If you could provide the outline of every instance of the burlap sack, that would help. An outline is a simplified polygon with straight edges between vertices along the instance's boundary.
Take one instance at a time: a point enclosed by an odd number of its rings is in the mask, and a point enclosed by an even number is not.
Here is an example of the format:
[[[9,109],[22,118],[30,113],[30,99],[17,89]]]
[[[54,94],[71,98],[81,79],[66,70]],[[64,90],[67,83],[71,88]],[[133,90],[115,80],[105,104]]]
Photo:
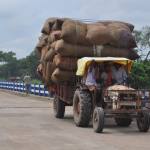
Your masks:
[[[94,51],[94,52],[93,56],[98,57],[123,57],[128,58],[134,60],[138,58],[139,58],[139,56],[134,50],[130,49],[117,48],[110,46],[96,46],[93,51]]]
[[[39,40],[35,48],[35,49],[39,51],[39,53],[41,53],[41,49],[45,46],[47,45],[48,40],[48,36],[44,34],[42,34],[39,38]]]
[[[48,18],[45,22],[41,31],[41,32],[45,34],[49,34],[50,33],[55,22],[57,18],[53,17],[54,18]]]
[[[48,40],[49,44],[53,42],[61,39],[61,30],[55,30],[57,31],[52,31],[49,36]]]
[[[104,25],[99,23],[94,23],[96,24],[88,24],[87,27],[87,33],[86,37],[90,42],[91,43],[94,45],[95,45],[99,44],[97,45],[109,44],[111,39],[109,32],[109,29],[105,26]]]
[[[44,58],[45,61],[48,62],[46,61],[51,61],[52,62],[54,57],[56,53],[54,49],[53,48],[49,49],[49,50],[46,54]]]
[[[121,48],[134,48],[136,47],[136,43],[134,37],[133,37],[131,32],[123,28],[114,29],[113,27],[111,28],[109,28],[111,40],[110,41],[110,45]]]
[[[56,19],[54,24],[53,25],[52,29],[53,31],[58,30],[62,30],[62,24],[63,24],[65,20],[70,20],[67,18],[59,18],[57,19]]]
[[[86,38],[94,45],[100,45],[109,44],[116,47],[123,48],[132,48],[136,47],[136,43],[134,37],[133,37],[131,32],[129,28],[129,27],[124,24],[118,23],[112,23],[105,26],[103,24],[99,23],[95,24],[91,24],[87,25],[87,29],[88,29]]]
[[[132,24],[124,22],[118,21],[114,21],[110,20],[106,21],[108,20],[104,21],[100,21],[97,23],[101,23],[105,25],[106,26],[114,24],[118,24],[120,26],[124,25],[129,28],[131,32],[133,31],[134,27]]]
[[[54,48],[56,52],[61,54],[62,56],[77,57],[92,56],[93,53],[92,48],[93,48],[92,46],[88,46],[74,45],[68,43],[62,40],[58,40],[57,42],[51,45],[52,47],[53,48]]]
[[[39,64],[37,68],[37,74],[39,75],[43,82],[45,82],[46,74],[46,62],[43,62]]]
[[[72,81],[73,80],[75,76],[75,72],[70,71],[69,73],[69,71],[65,71],[61,70],[58,68],[56,68],[51,77],[52,81],[56,83],[64,82],[68,81]]]
[[[126,25],[126,24],[114,22],[109,24],[106,26],[106,27],[112,30],[120,29],[124,29],[130,32],[131,32],[129,26]]]
[[[59,54],[55,55],[55,56],[53,60],[53,62],[56,66],[57,67],[61,69],[61,70],[74,71],[77,69],[77,61],[78,59],[77,58],[63,57]]]
[[[41,49],[40,58],[40,62],[43,62],[45,60],[45,56],[46,56],[48,52],[48,48],[49,47],[45,46]]]
[[[52,83],[51,76],[56,67],[55,64],[51,63],[52,62],[47,62],[46,67],[45,81],[45,84],[48,85]]]
[[[87,25],[84,23],[83,23],[76,21],[71,20],[68,20],[64,21],[64,22],[62,26],[62,36],[61,34],[62,39],[63,39],[68,42],[70,43],[77,44],[85,45],[89,45],[89,43],[86,39],[87,29]]]

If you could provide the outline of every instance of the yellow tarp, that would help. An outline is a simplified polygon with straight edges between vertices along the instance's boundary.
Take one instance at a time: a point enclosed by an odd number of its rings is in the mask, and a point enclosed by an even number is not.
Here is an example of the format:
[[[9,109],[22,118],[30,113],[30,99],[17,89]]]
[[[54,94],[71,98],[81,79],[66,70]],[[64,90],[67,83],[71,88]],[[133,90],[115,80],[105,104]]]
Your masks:
[[[130,72],[133,62],[132,60],[126,58],[116,57],[84,57],[80,59],[79,59],[77,63],[78,67],[77,70],[76,75],[81,76],[83,76],[85,72],[86,69],[91,62],[93,60],[94,60],[98,63],[101,64],[99,63],[107,62],[111,62],[120,64],[124,65],[128,68],[128,72]]]

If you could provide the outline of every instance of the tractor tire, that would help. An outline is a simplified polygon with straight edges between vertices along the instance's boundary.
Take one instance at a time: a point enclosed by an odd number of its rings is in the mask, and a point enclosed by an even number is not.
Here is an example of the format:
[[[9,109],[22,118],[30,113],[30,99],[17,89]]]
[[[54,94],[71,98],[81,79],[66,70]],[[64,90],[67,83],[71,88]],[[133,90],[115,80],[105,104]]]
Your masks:
[[[150,116],[148,112],[144,111],[140,112],[139,112],[137,120],[137,125],[140,132],[148,132],[150,125]]]
[[[95,107],[93,114],[93,128],[96,133],[101,133],[103,131],[104,125],[104,111],[102,107]]]
[[[126,127],[130,126],[130,125],[132,121],[132,119],[130,118],[115,118],[115,121],[118,126],[122,127]]]
[[[60,119],[64,117],[65,109],[65,102],[64,102],[57,97],[55,97],[53,101],[53,106],[54,114],[56,118],[60,118]]]
[[[77,89],[75,92],[73,100],[73,111],[74,121],[77,127],[78,126],[83,127],[87,127],[89,124],[91,118],[92,110],[92,103],[90,93],[88,91],[84,91],[80,90]]]

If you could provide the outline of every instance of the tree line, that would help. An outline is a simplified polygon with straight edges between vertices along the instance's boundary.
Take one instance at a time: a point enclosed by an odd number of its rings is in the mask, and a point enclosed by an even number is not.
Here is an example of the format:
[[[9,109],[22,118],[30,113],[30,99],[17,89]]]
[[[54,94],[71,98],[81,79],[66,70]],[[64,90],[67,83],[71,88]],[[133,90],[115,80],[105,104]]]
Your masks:
[[[138,47],[134,50],[138,51],[138,53],[140,56],[140,58],[134,62],[134,63],[130,77],[131,83],[133,87],[140,88],[150,88],[150,28],[149,26],[145,26],[147,27],[143,27],[141,30],[135,30],[134,33],[137,44]],[[32,78],[34,79],[38,79],[38,74],[37,76],[36,70],[38,63],[38,56],[34,50],[30,55],[25,58],[19,59],[16,58],[16,54],[14,52],[10,51],[11,52],[6,52],[0,51],[0,79],[4,79],[6,80],[10,78],[10,77],[14,77],[18,76],[22,78],[25,74],[29,73]]]
[[[7,80],[11,77],[19,77],[23,78],[27,73],[34,79],[38,79],[37,72],[36,74],[36,70],[38,63],[38,57],[35,51],[33,51],[30,55],[25,58],[19,59],[16,58],[16,54],[14,52],[10,51],[11,52],[6,52],[0,51],[0,63],[1,61],[0,68],[0,79]]]

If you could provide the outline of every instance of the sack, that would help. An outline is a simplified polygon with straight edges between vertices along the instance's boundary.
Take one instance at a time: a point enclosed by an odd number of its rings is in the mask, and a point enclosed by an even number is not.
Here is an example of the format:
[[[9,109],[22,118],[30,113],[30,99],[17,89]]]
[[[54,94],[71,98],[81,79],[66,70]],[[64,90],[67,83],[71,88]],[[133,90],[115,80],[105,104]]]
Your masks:
[[[45,81],[46,86],[47,85],[52,83],[51,76],[56,67],[53,63],[49,62],[47,62],[46,67]]]
[[[117,29],[124,29],[130,32],[132,31],[130,29],[128,25],[127,27],[127,25],[123,23],[114,22],[109,24],[106,26],[106,27],[110,29],[116,30]]]
[[[53,61],[53,57],[54,57],[56,53],[54,49],[53,48],[49,49],[49,50],[46,54],[44,60],[47,61],[51,61],[52,62]]]
[[[110,42],[110,36],[108,28],[102,24],[98,23],[96,24],[88,24],[87,27],[87,34],[86,38],[94,45],[98,45],[109,44]]]
[[[43,47],[46,46],[48,40],[48,36],[44,34],[42,34],[39,38],[39,40],[35,48],[36,49],[40,52]]]
[[[102,23],[98,23],[96,24],[91,24],[87,25],[87,34],[86,38],[94,45],[104,45],[109,44],[109,45],[121,48],[132,48],[136,47],[136,43],[134,37],[133,37],[131,32],[129,28],[129,27],[124,24],[118,23],[112,23],[104,26]]]
[[[46,64],[47,63],[43,62],[39,64],[37,68],[37,74],[39,75],[43,82],[45,81],[46,73]]]
[[[70,20],[66,18],[59,18],[55,20],[55,22],[52,27],[52,31],[61,30],[62,28],[62,24],[63,24],[65,20]]]
[[[61,30],[55,30],[57,31],[52,31],[50,35],[49,36],[48,41],[49,39],[49,43],[52,43],[53,42],[61,39]]]
[[[114,25],[114,24],[119,26],[123,26],[124,25],[129,28],[131,32],[134,30],[134,25],[133,25],[129,23],[118,21],[113,21],[109,20],[107,21],[100,21],[97,23],[101,23],[106,26],[110,25]]]
[[[51,45],[52,47],[53,48],[54,48],[56,52],[61,54],[63,56],[78,57],[85,57],[83,56],[89,57],[93,55],[93,50],[92,52],[93,47],[92,46],[88,46],[74,45],[68,43],[62,40],[58,40],[57,42]]]
[[[53,17],[54,18],[49,18],[46,20],[42,29],[41,32],[45,34],[49,34],[50,33],[55,22],[57,18]]]
[[[64,21],[64,22],[62,26],[62,33],[61,35],[62,39],[63,39],[68,42],[74,44],[89,45],[89,43],[86,39],[87,29],[87,25],[84,23],[83,23],[76,21],[71,20],[68,20]]]
[[[110,46],[96,46],[96,48],[94,50],[94,56],[99,57],[123,57],[128,58],[134,60],[140,57],[138,55],[134,50],[130,49],[117,48]]]
[[[132,48],[136,47],[136,43],[134,37],[133,37],[131,32],[127,30],[122,28],[114,29],[114,27],[110,27],[112,28],[109,28],[111,40],[110,41],[110,45],[121,48]]]
[[[72,81],[73,80],[75,76],[75,72],[64,71],[59,69],[60,68],[56,68],[51,77],[52,81],[56,83],[64,82],[68,81]]]
[[[61,70],[74,71],[77,69],[77,58],[63,57],[59,54],[55,55],[55,56],[53,60],[53,62],[56,66],[57,67],[61,69]]]
[[[46,46],[41,49],[40,58],[40,62],[43,62],[44,61],[46,56],[48,52],[48,47]]]

